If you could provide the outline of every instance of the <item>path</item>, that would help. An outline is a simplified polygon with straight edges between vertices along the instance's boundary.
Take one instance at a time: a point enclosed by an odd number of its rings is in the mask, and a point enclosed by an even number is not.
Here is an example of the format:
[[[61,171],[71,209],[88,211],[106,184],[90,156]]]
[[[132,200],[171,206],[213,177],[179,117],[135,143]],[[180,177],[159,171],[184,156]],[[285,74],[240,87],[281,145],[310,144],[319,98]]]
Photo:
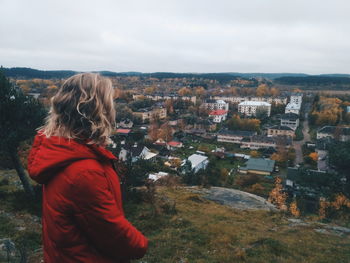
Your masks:
[[[305,104],[305,111],[304,120],[303,123],[302,121],[303,129],[302,131],[304,136],[303,140],[299,141],[293,141],[293,146],[295,150],[296,156],[295,163],[296,165],[302,163],[303,161],[302,145],[309,141],[310,142],[311,140],[309,132],[308,116],[309,110],[310,112],[311,105],[307,104],[306,106]]]

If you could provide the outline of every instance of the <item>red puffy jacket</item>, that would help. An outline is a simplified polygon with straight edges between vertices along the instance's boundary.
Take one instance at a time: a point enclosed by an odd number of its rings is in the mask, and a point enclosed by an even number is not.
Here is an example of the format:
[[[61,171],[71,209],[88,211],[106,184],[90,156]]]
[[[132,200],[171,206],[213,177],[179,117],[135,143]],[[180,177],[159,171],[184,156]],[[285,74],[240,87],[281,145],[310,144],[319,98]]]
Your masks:
[[[85,144],[55,136],[49,138],[39,133],[35,139],[28,160],[28,170],[32,179],[43,185],[43,213],[42,217],[43,233],[44,259],[46,263],[61,263],[74,262],[94,263],[129,262],[129,260],[143,257],[148,247],[148,241],[139,231],[128,222],[124,216],[122,205],[119,179],[112,165],[112,160],[116,159],[112,153],[100,146]]]

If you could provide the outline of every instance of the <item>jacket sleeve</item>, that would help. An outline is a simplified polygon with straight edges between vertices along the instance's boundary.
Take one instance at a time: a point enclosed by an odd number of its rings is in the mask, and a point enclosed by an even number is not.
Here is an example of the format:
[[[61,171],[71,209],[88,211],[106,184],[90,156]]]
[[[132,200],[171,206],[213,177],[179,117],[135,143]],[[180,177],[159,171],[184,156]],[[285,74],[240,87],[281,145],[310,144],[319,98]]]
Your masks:
[[[100,253],[116,260],[138,259],[144,256],[147,250],[148,245],[148,241],[145,236],[136,229],[124,216],[123,211],[118,207],[110,185],[107,179],[102,171],[94,171],[88,170],[80,173],[78,181],[76,185],[76,190],[74,194],[74,202],[77,210],[76,217],[78,226],[87,236],[89,240],[96,248]]]

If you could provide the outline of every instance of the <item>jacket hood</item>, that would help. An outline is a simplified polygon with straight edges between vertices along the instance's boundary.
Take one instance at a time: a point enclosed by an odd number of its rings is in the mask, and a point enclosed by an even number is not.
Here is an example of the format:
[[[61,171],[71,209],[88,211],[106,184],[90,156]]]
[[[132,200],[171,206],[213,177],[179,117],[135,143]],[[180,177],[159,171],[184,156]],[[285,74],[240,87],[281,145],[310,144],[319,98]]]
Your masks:
[[[94,159],[102,161],[117,159],[110,151],[109,151],[102,147],[95,144],[88,144],[71,139],[56,136],[52,136],[48,138],[46,136],[39,132],[36,136],[30,153],[28,159],[28,171],[31,178],[41,184],[48,182],[51,178],[55,176],[57,171],[64,168],[74,162],[85,159]]]

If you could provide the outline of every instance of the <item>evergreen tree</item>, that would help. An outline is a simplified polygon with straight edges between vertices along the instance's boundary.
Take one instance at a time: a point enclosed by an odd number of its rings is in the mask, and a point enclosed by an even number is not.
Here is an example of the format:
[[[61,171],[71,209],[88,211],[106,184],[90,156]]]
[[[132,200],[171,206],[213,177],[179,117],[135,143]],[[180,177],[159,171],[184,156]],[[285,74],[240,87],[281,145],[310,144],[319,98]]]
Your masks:
[[[14,87],[0,70],[0,151],[10,156],[13,165],[23,185],[25,191],[29,196],[34,196],[33,190],[18,155],[18,147],[21,142],[34,136],[37,128],[41,125],[46,114],[46,112],[42,105],[35,99],[29,96],[27,96],[18,88]]]

